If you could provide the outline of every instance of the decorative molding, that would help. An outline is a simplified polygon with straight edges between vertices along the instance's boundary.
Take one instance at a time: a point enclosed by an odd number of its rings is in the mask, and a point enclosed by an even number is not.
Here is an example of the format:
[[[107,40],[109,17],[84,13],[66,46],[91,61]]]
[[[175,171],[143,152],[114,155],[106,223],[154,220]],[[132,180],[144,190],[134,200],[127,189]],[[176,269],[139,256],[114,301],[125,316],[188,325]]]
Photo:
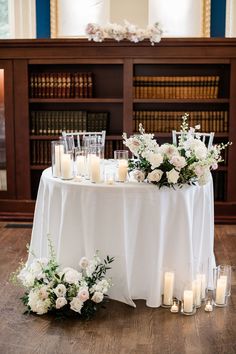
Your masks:
[[[210,30],[211,12],[211,0],[202,0],[202,37],[210,37]]]
[[[236,23],[235,25],[236,17],[236,1],[234,0],[226,0],[226,19],[225,36],[228,37],[236,37]]]
[[[50,0],[50,22],[51,38],[57,38],[58,32],[58,23],[57,25],[58,17],[58,5],[57,0]]]

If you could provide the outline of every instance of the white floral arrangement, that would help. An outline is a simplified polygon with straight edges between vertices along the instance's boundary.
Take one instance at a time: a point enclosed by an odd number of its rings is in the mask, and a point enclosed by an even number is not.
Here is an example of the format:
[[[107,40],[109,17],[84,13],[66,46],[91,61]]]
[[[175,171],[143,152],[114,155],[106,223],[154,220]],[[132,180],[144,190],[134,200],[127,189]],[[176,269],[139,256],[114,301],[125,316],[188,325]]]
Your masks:
[[[135,25],[128,22],[129,21],[124,21],[124,25],[120,25],[115,23],[109,23],[107,26],[103,27],[95,23],[89,23],[86,27],[85,31],[87,36],[89,40],[92,40],[96,42],[100,42],[104,41],[104,39],[108,38],[113,39],[117,41],[120,41],[125,39],[135,43],[142,41],[145,39],[149,39],[152,45],[156,43],[160,42],[162,34],[163,33],[158,23],[153,24],[155,25],[150,25],[145,29],[139,28]]]
[[[200,186],[206,184],[209,180],[211,175],[210,171],[218,168],[218,163],[222,162],[221,151],[232,143],[213,145],[209,150],[201,139],[200,141],[200,134],[195,131],[201,128],[199,124],[193,128],[188,126],[188,116],[187,112],[182,118],[181,133],[179,137],[178,146],[166,143],[159,146],[154,138],[154,134],[147,134],[141,124],[139,126],[140,135],[134,135],[128,138],[126,133],[123,133],[124,145],[127,146],[135,158],[129,160],[129,170],[134,180],[141,182],[149,182],[157,185],[161,188],[162,186],[173,187],[178,186],[180,187],[186,184],[192,185],[198,182]]]
[[[56,314],[59,317],[66,317],[75,315],[83,319],[89,319],[94,315],[98,308],[105,300],[108,291],[111,286],[111,280],[104,277],[114,259],[108,256],[102,262],[97,252],[91,261],[84,256],[79,263],[80,270],[68,267],[61,270],[56,260],[55,254],[49,240],[51,256],[49,260],[45,258],[35,258],[29,266],[22,264],[19,270],[13,274],[12,279],[15,283],[18,282],[25,288],[25,293],[22,299],[23,303],[27,308],[26,313],[34,313],[41,315],[51,312]]]

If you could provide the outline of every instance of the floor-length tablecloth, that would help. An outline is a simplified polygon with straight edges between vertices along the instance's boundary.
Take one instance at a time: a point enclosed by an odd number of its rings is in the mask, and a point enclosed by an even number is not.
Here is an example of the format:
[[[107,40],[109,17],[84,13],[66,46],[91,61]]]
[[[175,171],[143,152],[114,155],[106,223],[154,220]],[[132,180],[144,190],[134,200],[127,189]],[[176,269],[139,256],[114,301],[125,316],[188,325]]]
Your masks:
[[[48,246],[47,237],[49,233],[53,242],[59,263],[63,266],[69,266],[78,268],[79,259],[83,256],[92,257],[97,249],[102,257],[108,255],[116,257],[109,274],[114,285],[109,292],[111,298],[135,306],[132,300],[137,299],[145,299],[148,306],[155,307],[160,306],[163,283],[163,272],[170,270],[175,271],[175,294],[179,299],[187,282],[191,281],[202,264],[211,270],[215,262],[213,253],[214,233],[213,189],[211,181],[203,186],[185,186],[175,190],[167,188],[160,189],[154,185],[142,183],[117,183],[113,185],[97,184],[86,182],[63,181],[52,177],[50,168],[43,172],[40,183],[36,204],[30,249],[39,257],[48,257]],[[30,255],[29,262],[33,259]]]

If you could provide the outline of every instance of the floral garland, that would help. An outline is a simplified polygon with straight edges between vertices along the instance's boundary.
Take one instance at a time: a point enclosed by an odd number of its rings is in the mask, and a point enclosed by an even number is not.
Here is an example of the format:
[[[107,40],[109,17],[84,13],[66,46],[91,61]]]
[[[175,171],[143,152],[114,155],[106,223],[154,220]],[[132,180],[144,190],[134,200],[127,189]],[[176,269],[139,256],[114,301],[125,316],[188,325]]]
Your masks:
[[[20,283],[25,289],[25,295],[21,298],[23,303],[27,308],[26,313],[34,313],[41,315],[50,312],[56,314],[57,317],[67,317],[76,315],[83,319],[90,319],[95,313],[100,305],[104,302],[107,292],[111,285],[111,280],[105,278],[106,271],[110,268],[110,264],[115,259],[108,256],[101,262],[97,252],[91,261],[84,256],[79,263],[80,271],[69,267],[60,270],[59,264],[57,263],[55,254],[49,239],[50,252],[51,256],[49,260],[45,258],[35,258],[30,265],[22,264],[18,270],[12,275],[11,280],[15,283]]]
[[[201,185],[205,184],[209,181],[210,175],[210,170],[218,169],[218,163],[222,162],[221,151],[232,143],[214,145],[209,150],[200,138],[200,134],[195,131],[200,129],[200,125],[188,128],[188,113],[182,117],[183,121],[181,127],[181,134],[179,139],[178,146],[166,143],[159,146],[154,138],[154,134],[146,134],[141,123],[139,126],[140,135],[135,135],[128,138],[126,133],[123,134],[124,143],[130,150],[135,157],[129,160],[129,170],[133,178],[139,182],[146,181],[158,185],[159,187],[168,186],[166,187],[182,186],[185,184],[194,184],[197,182]]]
[[[115,23],[111,23],[104,27],[94,23],[89,23],[86,27],[85,31],[87,36],[89,40],[92,40],[96,42],[102,42],[106,38],[116,39],[116,41],[120,41],[125,39],[135,43],[142,41],[145,39],[149,39],[152,45],[156,43],[160,42],[163,31],[161,29],[158,23],[153,24],[155,25],[150,25],[145,29],[139,28],[135,25],[128,22],[129,21],[124,21],[124,26]]]

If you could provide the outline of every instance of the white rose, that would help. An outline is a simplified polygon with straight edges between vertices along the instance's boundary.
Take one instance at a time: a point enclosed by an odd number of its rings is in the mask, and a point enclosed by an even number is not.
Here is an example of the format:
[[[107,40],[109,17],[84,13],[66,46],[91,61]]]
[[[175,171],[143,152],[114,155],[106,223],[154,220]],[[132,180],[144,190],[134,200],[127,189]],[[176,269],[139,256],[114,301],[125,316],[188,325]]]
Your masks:
[[[82,289],[78,292],[77,297],[83,302],[84,302],[89,299],[89,293],[87,289],[85,288],[83,289]]]
[[[48,298],[48,286],[42,286],[39,290],[39,298],[42,300],[44,300]]]
[[[81,279],[82,278],[82,274],[75,270],[71,268],[65,268],[62,272],[65,274],[64,281],[70,284],[74,284],[78,283]]]
[[[145,178],[145,173],[143,171],[139,170],[134,170],[132,173],[133,178],[137,181],[139,182],[143,182]]]
[[[58,297],[56,301],[56,306],[55,304],[56,308],[56,309],[60,309],[61,308],[67,304],[67,299],[66,301],[65,297]]]
[[[159,182],[161,180],[163,173],[161,170],[157,169],[149,173],[147,177],[148,181],[153,182]]]
[[[77,297],[74,297],[70,303],[70,308],[74,311],[80,313],[81,313],[81,310],[83,306],[83,302]]]
[[[87,268],[89,264],[89,260],[85,257],[82,257],[79,263],[79,264],[82,269],[86,269]]]
[[[179,178],[179,172],[178,172],[174,169],[170,170],[172,171],[166,172],[167,178],[169,183],[173,184],[177,183],[177,182]]]
[[[160,166],[163,161],[163,156],[159,153],[155,153],[151,152],[150,154],[149,152],[148,158],[147,158],[151,165],[151,168],[154,169]]]
[[[164,154],[170,159],[173,155],[177,155],[178,154],[178,150],[176,146],[169,144],[164,144],[160,146],[160,150],[162,154]]]
[[[93,295],[91,300],[95,302],[95,303],[99,303],[103,301],[104,296],[103,293],[99,292],[96,291]]]
[[[65,285],[63,284],[58,284],[56,288],[54,289],[54,293],[55,293],[57,297],[64,297],[66,294],[66,290],[67,292]]]
[[[185,166],[186,166],[187,163],[185,158],[179,155],[175,155],[170,159],[170,163],[172,164],[179,170]]]

